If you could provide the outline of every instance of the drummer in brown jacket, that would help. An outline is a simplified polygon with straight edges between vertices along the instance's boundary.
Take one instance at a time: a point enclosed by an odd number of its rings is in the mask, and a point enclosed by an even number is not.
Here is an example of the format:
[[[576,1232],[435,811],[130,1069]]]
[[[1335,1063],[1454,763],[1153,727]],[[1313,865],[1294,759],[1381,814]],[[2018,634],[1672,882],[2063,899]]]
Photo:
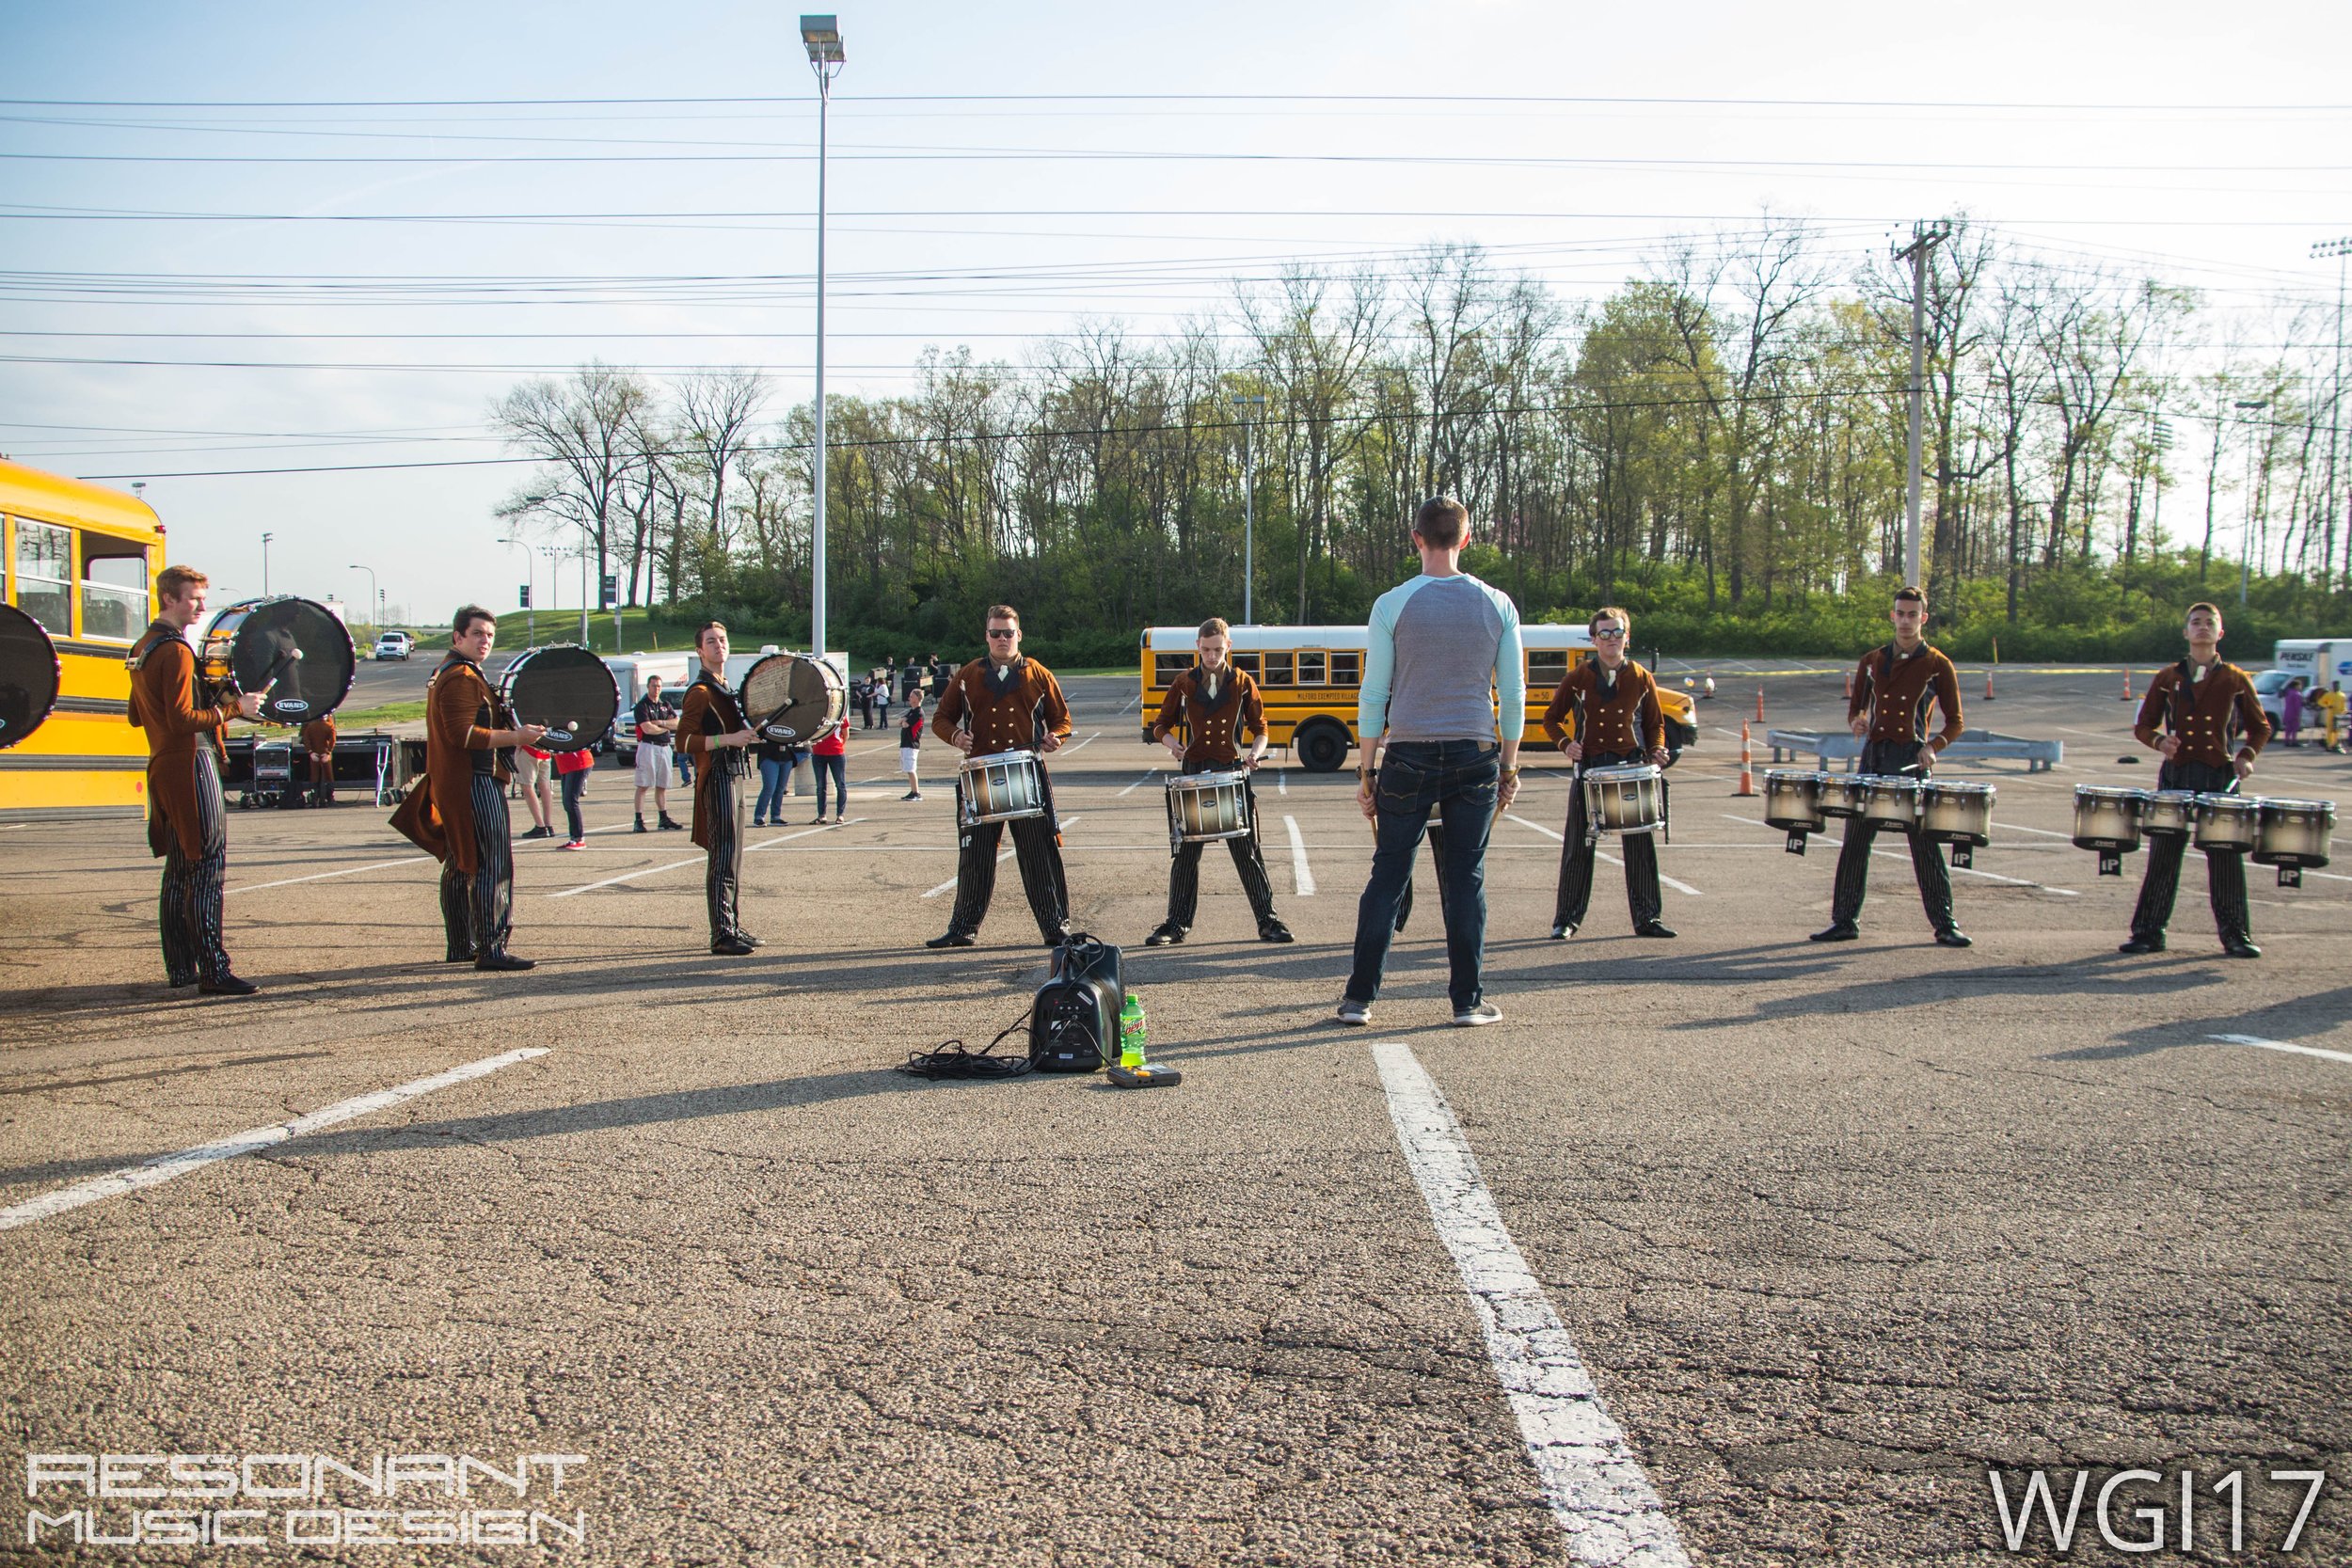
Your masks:
[[[970,759],[1026,749],[1043,756],[1059,749],[1072,731],[1072,721],[1059,684],[1045,667],[1020,655],[1022,625],[1016,609],[999,603],[986,612],[988,653],[961,667],[948,682],[932,717],[933,732]],[[1041,763],[1039,773],[1044,814],[1009,822],[1025,891],[1045,944],[1054,946],[1068,934],[1068,895],[1049,780]],[[971,946],[993,896],[1001,822],[966,823],[963,783],[958,780],[959,856],[955,902],[946,932],[925,942],[931,948]]]
[[[543,725],[501,726],[504,711],[482,669],[495,642],[496,618],[485,608],[470,604],[455,612],[451,654],[436,671],[428,689],[426,771],[391,819],[394,827],[444,863],[439,883],[448,963],[471,960],[480,971],[516,971],[532,969],[534,962],[506,953],[512,924],[513,857],[504,785],[508,774],[504,751],[517,745],[534,744],[548,733]]]
[[[724,679],[730,646],[726,626],[714,619],[698,629],[696,643],[701,671],[686,689],[676,720],[676,735],[696,767],[691,840],[707,850],[706,895],[713,955],[744,956],[754,952],[759,942],[742,928],[739,918],[739,879],[743,848],[742,793],[757,735],[745,721],[737,695]]]
[[[2223,614],[2209,602],[2190,606],[2185,628],[2188,657],[2156,673],[2146,692],[2134,729],[2139,742],[2163,755],[2156,788],[2228,794],[2249,776],[2272,730],[2247,672],[2219,658]],[[2181,833],[2149,835],[2149,860],[2124,954],[2163,952],[2188,838]],[[2205,852],[2209,898],[2223,949],[2232,958],[2258,958],[2261,950],[2252,942],[2243,854],[2208,848]]]
[[[1582,774],[1587,768],[1650,764],[1663,768],[1669,760],[1662,710],[1652,673],[1628,657],[1631,615],[1620,607],[1598,610],[1588,624],[1596,656],[1573,668],[1555,689],[1543,720],[1546,736],[1578,769],[1572,788],[1550,937],[1557,942],[1573,938],[1586,917],[1597,843],[1589,829]],[[1654,833],[1623,834],[1623,862],[1634,935],[1669,940],[1677,934],[1664,925]],[[1572,736],[1565,727],[1573,713],[1576,728]]]
[[[1257,683],[1230,662],[1231,636],[1228,622],[1212,617],[1198,628],[1196,665],[1174,677],[1152,727],[1152,737],[1174,754],[1184,775],[1257,768],[1271,740]],[[1262,854],[1253,788],[1246,777],[1242,783],[1248,832],[1226,841],[1263,942],[1292,942],[1295,936],[1274,912],[1271,886]],[[1147,945],[1168,945],[1184,942],[1197,911],[1202,840],[1188,840],[1176,847],[1172,863],[1167,919],[1147,938]],[[1246,765],[1236,741],[1245,733],[1254,737]]]
[[[208,578],[191,567],[167,565],[157,578],[157,615],[130,654],[129,721],[143,730],[151,751],[147,775],[149,846],[165,863],[157,911],[167,983],[175,988],[195,984],[205,995],[248,995],[259,988],[232,974],[224,943],[223,912],[226,850],[226,808],[221,781],[225,723],[232,718],[257,718],[261,695],[245,692],[227,699],[205,689],[187,633],[207,608]]]
[[[1887,775],[1913,773],[1924,780],[1937,756],[1963,732],[1957,672],[1948,657],[1924,641],[1922,631],[1928,611],[1925,594],[1914,585],[1899,590],[1890,612],[1895,641],[1863,657],[1857,668],[1849,708],[1850,728],[1865,742],[1860,760],[1862,773]],[[1858,916],[1866,895],[1871,847],[1881,824],[1858,816],[1848,819],[1836,872],[1832,925],[1810,937],[1815,942],[1852,941],[1858,936]],[[1939,845],[1914,832],[1906,835],[1922,902],[1939,945],[1966,948],[1972,942],[1956,926],[1950,882]],[[1942,712],[1943,727],[1931,737],[1925,731],[1931,702]]]

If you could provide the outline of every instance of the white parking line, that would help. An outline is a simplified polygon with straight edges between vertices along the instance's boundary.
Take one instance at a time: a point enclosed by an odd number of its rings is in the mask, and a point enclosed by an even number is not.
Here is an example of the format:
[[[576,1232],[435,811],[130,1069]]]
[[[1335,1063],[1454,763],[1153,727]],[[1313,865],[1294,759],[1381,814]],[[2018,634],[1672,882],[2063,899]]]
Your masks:
[[[1286,814],[1284,819],[1293,855],[1295,895],[1299,896],[1311,896],[1316,894],[1316,883],[1309,865],[1303,836],[1295,818]]]
[[[691,865],[707,863],[707,854],[698,854],[691,858],[639,869],[575,887],[550,892],[543,895],[551,898],[564,897]],[[832,832],[844,825],[829,823],[821,826],[815,826],[748,847],[746,852],[821,832]],[[868,819],[862,816],[850,821],[860,822]]]
[[[1406,1043],[1385,1040],[1373,1048],[1399,1145],[1469,1295],[1491,1362],[1518,1421],[1530,1457],[1575,1563],[1686,1568],[1689,1561],[1673,1523],[1614,1420],[1553,1307],[1505,1227],[1451,1109]]]
[[[1155,767],[1149,769],[1140,777],[1118,792],[1119,797],[1122,798],[1151,780],[1159,772],[1159,768]]]
[[[1565,843],[1565,833],[1511,813],[1505,813],[1506,816],[1511,820],[1537,832],[1556,843]],[[1704,895],[1699,890],[1661,872],[1659,879],[1662,884],[1692,896]],[[1596,852],[1598,859],[1621,866],[1625,863],[1621,859],[1597,847]]]
[[[959,879],[952,877],[942,883],[925,892],[920,896],[926,899],[935,897],[953,889]],[[1078,814],[1058,819],[1058,829],[1066,830],[1081,818]],[[1012,858],[1017,851],[1009,847],[996,857],[996,863],[1000,865]]]
[[[434,857],[426,855],[372,863],[257,884],[248,884],[224,889],[224,896],[362,873],[369,871],[433,861]]]
[[[1951,874],[1972,877],[2003,884],[2029,887],[2058,896],[2075,897],[2080,895],[2079,891],[1979,870],[1970,867],[1947,867]],[[1872,855],[1910,863],[1909,852],[1899,852],[1873,846]],[[1760,827],[1769,826],[1758,819],[1724,812],[1724,818]],[[1832,837],[1825,832],[1818,835],[1827,845],[1842,847],[1843,836]]]
[[[262,1127],[82,1181],[0,1210],[0,1230],[18,1227],[113,1196],[154,1186],[216,1162],[257,1151],[497,1070],[503,1067],[548,1053],[548,1048],[522,1048],[474,1062],[397,1086],[342,1101],[273,1126]]]
[[[2255,1037],[2231,1034],[2220,1034],[2207,1037],[2216,1041],[2303,1054],[2352,1064],[2352,1053],[2311,1047]]]

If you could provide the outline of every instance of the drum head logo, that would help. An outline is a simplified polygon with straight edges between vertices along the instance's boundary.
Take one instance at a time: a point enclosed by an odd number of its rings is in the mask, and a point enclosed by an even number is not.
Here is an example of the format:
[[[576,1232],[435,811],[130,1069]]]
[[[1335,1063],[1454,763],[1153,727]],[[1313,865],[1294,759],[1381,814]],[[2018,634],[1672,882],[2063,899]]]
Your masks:
[[[772,738],[780,740],[789,740],[797,737],[798,732],[794,726],[784,723],[770,723],[764,732]]]
[[[298,713],[307,712],[310,705],[303,699],[289,698],[278,700],[274,705],[277,709],[285,713]]]

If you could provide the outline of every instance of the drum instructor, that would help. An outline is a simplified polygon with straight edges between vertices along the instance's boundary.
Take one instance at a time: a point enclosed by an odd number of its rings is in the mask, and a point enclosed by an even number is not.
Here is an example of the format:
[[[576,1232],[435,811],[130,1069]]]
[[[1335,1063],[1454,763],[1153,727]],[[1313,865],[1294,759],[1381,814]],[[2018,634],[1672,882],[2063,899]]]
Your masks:
[[[2156,789],[2226,794],[2252,774],[2256,757],[2270,736],[2271,727],[2246,671],[2220,659],[2218,645],[2224,631],[2221,610],[2201,601],[2188,608],[2185,628],[2188,657],[2154,674],[2137,716],[2135,734],[2141,744],[2162,754]],[[2150,835],[2148,863],[2123,954],[2163,952],[2188,837],[2171,833]],[[2261,950],[2252,942],[2243,853],[2205,850],[2209,899],[2222,946],[2231,958],[2259,958]]]
[[[1177,759],[1182,775],[1258,768],[1271,742],[1260,692],[1252,676],[1232,666],[1230,626],[1215,616],[1199,626],[1196,665],[1174,677],[1152,725],[1152,736]],[[1245,779],[1243,788],[1248,832],[1226,840],[1263,942],[1287,944],[1295,938],[1275,913],[1271,887],[1262,853],[1253,785]],[[1198,907],[1200,864],[1205,843],[1191,839],[1176,847],[1171,866],[1167,919],[1147,937],[1147,945],[1159,946],[1183,942],[1192,924]],[[1245,764],[1235,738],[1244,732],[1254,737]]]
[[[209,578],[192,567],[167,565],[157,578],[157,614],[126,659],[130,672],[129,721],[143,730],[151,752],[146,773],[150,811],[147,827],[151,851],[165,862],[158,905],[159,933],[169,987],[195,985],[204,995],[252,995],[259,988],[233,974],[224,942],[223,912],[226,857],[226,805],[221,781],[225,725],[230,718],[256,719],[262,706],[260,693],[213,693],[199,677],[197,655],[186,635],[206,609]]]
[[[467,605],[453,616],[451,651],[430,680],[427,696],[426,769],[391,819],[395,828],[443,863],[438,890],[446,941],[444,962],[469,961],[481,971],[525,971],[534,962],[507,953],[513,912],[513,855],[504,785],[509,775],[505,749],[537,743],[548,732],[542,724],[500,725],[505,711],[482,669],[495,643],[496,618],[480,605]]]
[[[1572,786],[1550,939],[1563,942],[1574,936],[1586,918],[1597,844],[1589,829],[1582,769],[1648,763],[1663,768],[1671,758],[1664,742],[1664,718],[1652,673],[1628,657],[1631,617],[1624,609],[1609,607],[1597,611],[1588,624],[1596,656],[1573,668],[1556,688],[1542,721],[1545,733],[1561,753],[1579,768]],[[1655,833],[1624,833],[1621,856],[1635,936],[1669,940],[1677,934],[1663,924]],[[1573,712],[1576,734],[1570,738],[1562,724]]]
[[[1021,655],[1022,623],[1015,608],[998,603],[986,611],[987,654],[957,670],[942,693],[932,720],[934,731],[968,759],[1029,749],[1041,756],[1058,751],[1073,730],[1072,720],[1058,682],[1044,666]],[[1038,775],[1044,814],[1006,822],[966,822],[964,786],[960,778],[956,794],[959,832],[959,855],[954,905],[946,931],[925,943],[931,948],[972,946],[993,898],[1000,829],[1009,826],[1025,892],[1045,945],[1057,945],[1068,933],[1068,894],[1049,780],[1041,765]]]
[[[1925,594],[1914,585],[1898,590],[1889,614],[1895,641],[1863,657],[1856,670],[1848,717],[1852,733],[1865,742],[1859,762],[1864,774],[1894,775],[1910,771],[1924,780],[1938,755],[1963,732],[1957,672],[1948,657],[1926,642],[1921,633],[1929,611]],[[1812,942],[1845,942],[1858,938],[1858,916],[1866,896],[1872,844],[1881,825],[1867,817],[1849,817],[1836,870],[1831,926],[1811,935]],[[1906,835],[1923,906],[1939,945],[1966,948],[1972,942],[1956,926],[1950,882],[1939,845],[1914,831]],[[1945,721],[1936,736],[1925,734],[1930,702],[1941,710]]]

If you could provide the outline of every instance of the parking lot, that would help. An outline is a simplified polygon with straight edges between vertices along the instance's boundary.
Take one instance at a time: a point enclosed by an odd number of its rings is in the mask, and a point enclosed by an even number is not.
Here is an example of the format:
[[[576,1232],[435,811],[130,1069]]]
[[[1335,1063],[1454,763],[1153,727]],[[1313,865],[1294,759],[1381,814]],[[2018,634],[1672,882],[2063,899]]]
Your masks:
[[[977,948],[929,953],[953,894],[952,789],[901,802],[894,732],[852,734],[849,821],[813,824],[807,799],[749,842],[744,920],[767,945],[745,960],[707,955],[699,855],[682,835],[629,832],[627,774],[594,775],[587,851],[518,846],[514,976],[443,966],[432,863],[364,807],[231,814],[228,944],[262,996],[237,1003],[165,990],[152,922],[157,868],[129,822],[0,829],[0,1405],[13,1485],[30,1454],[573,1455],[548,1555],[612,1563],[1553,1563],[1576,1560],[1961,1564],[2056,1560],[2045,1529],[2010,1552],[1988,1479],[2137,1471],[2106,1515],[2127,1538],[2194,1473],[2198,1560],[2327,1562],[2352,1560],[2352,1248],[2346,1245],[2352,1145],[2352,855],[2289,890],[2249,867],[2260,962],[2221,957],[2192,853],[2167,954],[2120,957],[2141,857],[2109,879],[2067,837],[2075,784],[2153,784],[2112,671],[2002,670],[1994,704],[1965,669],[1969,724],[2065,743],[2057,770],[1994,764],[1995,837],[1953,881],[1969,951],[1933,946],[1899,846],[1881,849],[1858,943],[1822,948],[1836,832],[1794,858],[1737,787],[1740,722],[1835,727],[1839,664],[1719,662],[1698,747],[1675,768],[1663,942],[1631,939],[1618,871],[1602,864],[1584,932],[1548,942],[1566,773],[1535,766],[1488,853],[1488,986],[1502,1026],[1451,1029],[1431,874],[1368,1031],[1332,1022],[1372,842],[1344,775],[1270,766],[1258,785],[1265,855],[1295,946],[1260,945],[1225,856],[1211,848],[1193,940],[1145,950],[1167,893],[1161,753],[1139,745],[1133,678],[1073,680],[1074,745],[1053,763],[1076,925],[1119,943],[1176,1088],[1125,1093],[1092,1076],[925,1084],[888,1070],[912,1049],[985,1040],[1024,1015],[1044,960],[1009,863]],[[2352,758],[2271,751],[2252,790],[2344,800]],[[514,1560],[516,1547],[409,1540],[302,1548],[376,1563]],[[57,1484],[36,1500],[120,1525],[130,1505]],[[2228,1552],[2215,1481],[2243,1475],[2244,1547]],[[2291,1557],[2280,1549],[2306,1490],[2275,1471],[2327,1474]],[[2085,1504],[2070,1560],[2121,1561]],[[183,1561],[238,1549],[149,1544],[91,1555]]]

